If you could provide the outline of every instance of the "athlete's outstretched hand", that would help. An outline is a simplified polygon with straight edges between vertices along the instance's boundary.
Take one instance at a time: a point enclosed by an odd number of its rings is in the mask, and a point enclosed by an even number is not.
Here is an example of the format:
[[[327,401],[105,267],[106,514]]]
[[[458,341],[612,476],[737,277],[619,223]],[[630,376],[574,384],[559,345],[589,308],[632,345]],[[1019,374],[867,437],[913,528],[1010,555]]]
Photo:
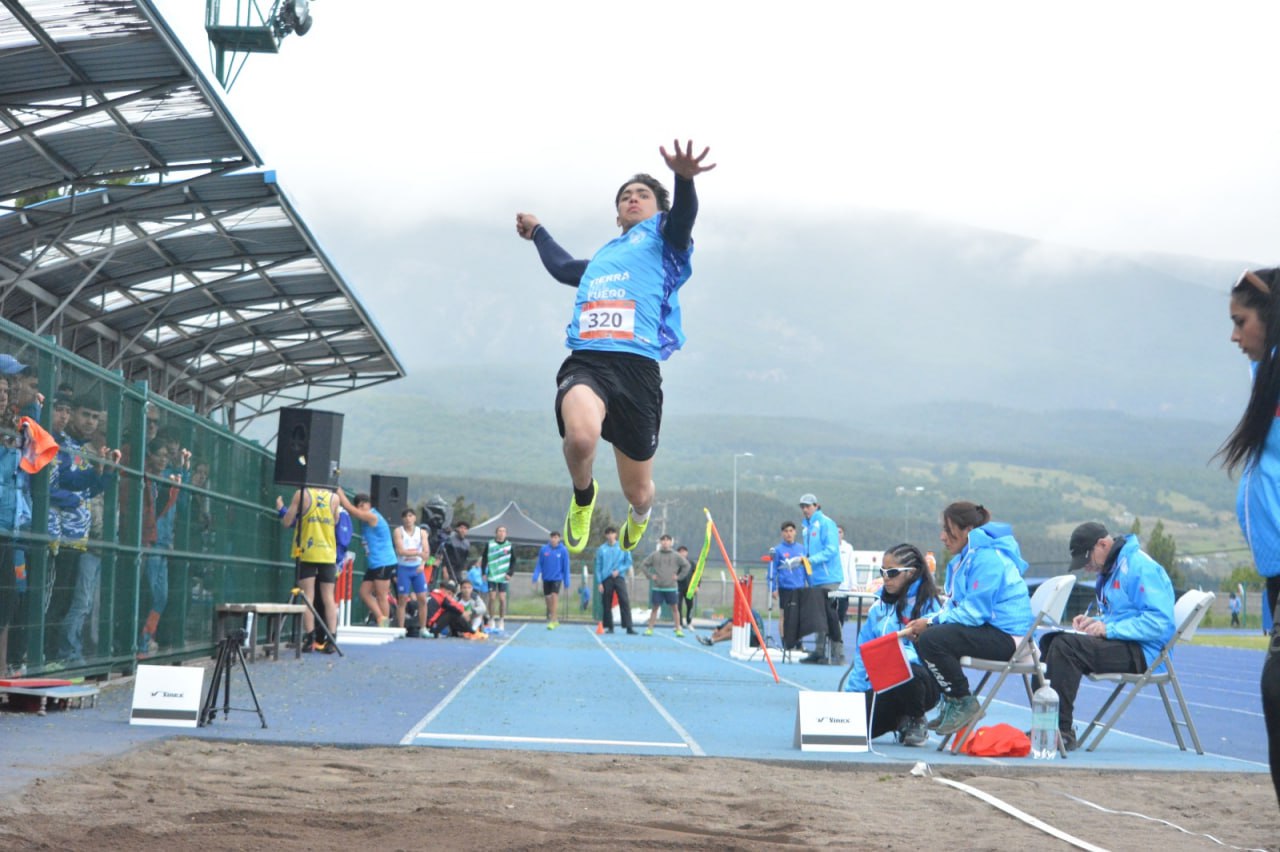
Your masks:
[[[518,235],[523,238],[529,240],[533,239],[533,232],[540,223],[535,215],[528,213],[518,213],[516,216],[516,227]]]
[[[709,147],[704,147],[703,151],[695,158],[692,153],[693,144],[691,139],[682,151],[679,139],[673,140],[674,154],[669,154],[664,147],[660,147],[660,151],[670,169],[678,176],[687,179],[691,179],[701,173],[709,171],[715,168],[717,164],[701,165],[709,152]]]

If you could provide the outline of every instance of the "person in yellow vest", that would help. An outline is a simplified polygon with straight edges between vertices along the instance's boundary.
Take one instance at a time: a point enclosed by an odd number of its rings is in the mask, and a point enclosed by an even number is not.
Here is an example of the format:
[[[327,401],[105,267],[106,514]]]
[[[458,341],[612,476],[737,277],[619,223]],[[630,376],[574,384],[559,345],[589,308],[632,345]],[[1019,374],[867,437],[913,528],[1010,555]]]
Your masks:
[[[294,527],[292,555],[296,562],[296,583],[308,601],[314,604],[318,583],[327,633],[318,630],[310,609],[302,614],[305,631],[304,649],[333,653],[335,649],[332,640],[337,628],[337,610],[335,598],[337,552],[336,530],[340,504],[331,489],[306,487],[296,491],[281,521],[284,527]]]

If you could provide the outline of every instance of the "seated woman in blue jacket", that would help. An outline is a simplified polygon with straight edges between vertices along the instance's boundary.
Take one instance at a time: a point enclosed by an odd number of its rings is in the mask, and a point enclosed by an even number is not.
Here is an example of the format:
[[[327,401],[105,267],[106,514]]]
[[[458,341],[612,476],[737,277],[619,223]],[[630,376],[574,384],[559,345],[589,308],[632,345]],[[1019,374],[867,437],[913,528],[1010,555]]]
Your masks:
[[[938,702],[940,691],[936,681],[923,666],[912,643],[905,639],[901,640],[912,674],[911,680],[875,696],[874,707],[871,685],[860,649],[862,645],[879,637],[902,630],[909,622],[936,614],[941,608],[937,587],[923,555],[917,547],[904,542],[883,553],[881,572],[883,585],[862,626],[853,653],[853,667],[845,686],[845,692],[862,692],[866,696],[871,739],[893,730],[899,742],[913,746],[925,744],[930,738],[924,715]]]
[[[1029,593],[1023,577],[1027,567],[1009,524],[992,522],[990,512],[980,505],[965,501],[950,504],[943,512],[940,538],[948,552],[955,554],[947,565],[945,581],[946,604],[931,624],[923,618],[913,620],[906,628],[915,637],[919,655],[944,692],[942,710],[928,725],[944,737],[966,727],[980,714],[980,704],[973,695],[958,659],[963,656],[987,659],[1009,659],[1033,621]]]

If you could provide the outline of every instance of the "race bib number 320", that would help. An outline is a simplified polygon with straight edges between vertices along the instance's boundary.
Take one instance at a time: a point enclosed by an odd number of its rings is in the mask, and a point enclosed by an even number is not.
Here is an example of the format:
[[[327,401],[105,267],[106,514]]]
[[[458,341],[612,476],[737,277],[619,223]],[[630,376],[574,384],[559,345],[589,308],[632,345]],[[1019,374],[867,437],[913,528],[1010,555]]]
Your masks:
[[[631,300],[599,300],[583,304],[579,319],[579,337],[583,339],[634,339],[635,303]]]

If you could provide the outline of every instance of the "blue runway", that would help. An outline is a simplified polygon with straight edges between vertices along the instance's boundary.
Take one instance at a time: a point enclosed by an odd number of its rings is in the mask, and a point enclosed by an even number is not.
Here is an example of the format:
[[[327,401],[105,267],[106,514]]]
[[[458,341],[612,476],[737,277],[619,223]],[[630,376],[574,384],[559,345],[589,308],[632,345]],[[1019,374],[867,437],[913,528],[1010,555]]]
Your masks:
[[[659,629],[655,636],[597,635],[585,626],[564,626],[552,632],[532,623],[518,630],[403,737],[404,744],[782,759],[875,761],[914,760],[973,762],[978,759],[897,745],[883,736],[868,755],[801,752],[792,745],[798,690],[834,690],[842,670],[838,668],[782,664],[774,658],[783,682],[775,685],[765,663],[732,660],[726,643],[707,649],[689,637],[676,639],[669,628]],[[1179,649],[1176,663],[1206,754],[1179,751],[1155,688],[1143,692],[1095,753],[1075,752],[1061,766],[1167,770],[1266,771],[1266,760],[1257,677],[1263,656],[1260,652],[1190,646]],[[1020,682],[1006,682],[987,720],[1028,727],[1029,711]],[[1077,722],[1086,722],[1105,698],[1109,688],[1084,682],[1077,703]]]
[[[775,684],[765,663],[731,659],[728,642],[705,648],[689,633],[677,640],[668,625],[652,636],[598,635],[585,624],[566,624],[551,632],[540,623],[528,623],[491,642],[402,639],[384,646],[348,646],[345,657],[314,655],[248,666],[270,728],[262,729],[239,672],[233,676],[233,712],[207,728],[190,729],[129,726],[132,689],[128,683],[105,688],[95,708],[52,712],[46,718],[24,713],[0,713],[0,792],[17,789],[34,778],[119,753],[140,744],[173,736],[287,744],[488,748],[892,765],[899,763],[1033,765],[1030,760],[975,758],[898,745],[885,736],[867,753],[802,752],[792,744],[799,691],[836,689],[842,668],[776,663],[783,682]],[[1145,691],[1094,753],[1074,752],[1057,768],[1129,771],[1267,771],[1258,681],[1263,652],[1185,645],[1176,652],[1176,665],[1207,754],[1178,750],[1156,690]],[[1030,713],[1020,682],[1008,682],[986,720],[1028,728]],[[1077,722],[1088,719],[1105,698],[1105,688],[1085,682],[1078,699]]]

